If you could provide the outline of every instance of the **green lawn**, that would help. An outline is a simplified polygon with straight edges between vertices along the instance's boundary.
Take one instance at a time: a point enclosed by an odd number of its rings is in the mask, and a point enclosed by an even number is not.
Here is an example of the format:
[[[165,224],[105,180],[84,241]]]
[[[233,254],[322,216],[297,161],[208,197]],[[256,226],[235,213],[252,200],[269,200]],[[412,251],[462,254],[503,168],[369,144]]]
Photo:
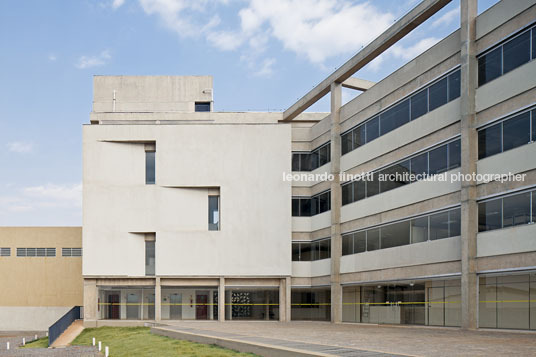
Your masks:
[[[48,346],[48,337],[44,337],[40,338],[31,342],[27,342],[25,346],[21,346],[21,348],[47,348]]]
[[[217,357],[240,356],[256,356],[252,354],[241,353],[211,345],[207,345],[155,335],[150,333],[150,328],[146,327],[102,327],[98,328],[86,328],[72,343],[72,345],[91,345],[93,336],[97,342],[102,340],[102,348],[104,352],[104,346],[109,346],[110,357],[129,356],[159,357],[166,356]]]

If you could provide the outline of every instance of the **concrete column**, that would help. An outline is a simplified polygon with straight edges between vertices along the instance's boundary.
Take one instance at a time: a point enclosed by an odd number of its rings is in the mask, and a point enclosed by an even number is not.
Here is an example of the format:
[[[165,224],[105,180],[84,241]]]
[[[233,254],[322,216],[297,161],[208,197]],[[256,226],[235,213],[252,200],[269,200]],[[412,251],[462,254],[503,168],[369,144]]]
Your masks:
[[[224,276],[219,278],[218,299],[218,320],[221,322],[225,321],[225,280]]]
[[[289,322],[291,314],[291,290],[290,292],[291,279],[290,277],[280,278],[279,301],[279,322]]]
[[[342,202],[340,180],[340,168],[341,146],[340,111],[342,103],[342,84],[333,82],[331,86],[331,173],[333,177],[331,184],[331,279],[331,321],[339,324],[342,320],[342,290],[340,282],[340,261],[342,253],[342,245],[340,225],[340,215]]]
[[[156,277],[155,282],[155,307],[154,305],[155,311],[155,321],[159,322],[160,320],[161,322],[161,300],[162,302],[161,293],[161,279],[158,277]]]
[[[476,111],[475,106],[475,98],[477,83],[477,66],[475,42],[476,32],[477,0],[460,0],[461,24],[460,38],[461,50],[461,96],[460,100],[461,126],[461,171],[463,175],[476,173],[477,151]],[[476,273],[476,245],[478,210],[476,201],[477,195],[475,181],[462,181],[461,190],[461,301],[462,329],[477,329],[478,307],[478,285]]]
[[[291,277],[286,277],[285,282],[286,297],[285,304],[285,322],[290,322],[291,320],[291,306],[292,302],[291,295],[291,287],[292,283],[291,281]]]
[[[96,285],[96,279],[84,279],[84,293],[83,297],[84,305],[84,321],[94,321],[98,319],[98,291]]]

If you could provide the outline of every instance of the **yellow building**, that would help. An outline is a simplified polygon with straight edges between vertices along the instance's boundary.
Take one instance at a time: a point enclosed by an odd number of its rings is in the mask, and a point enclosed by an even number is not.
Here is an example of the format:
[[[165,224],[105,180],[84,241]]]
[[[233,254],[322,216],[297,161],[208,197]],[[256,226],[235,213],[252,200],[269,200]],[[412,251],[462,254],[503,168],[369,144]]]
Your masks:
[[[0,330],[8,331],[45,330],[74,306],[82,306],[83,298],[83,281],[81,272],[82,264],[82,238],[81,227],[0,227],[0,296]]]

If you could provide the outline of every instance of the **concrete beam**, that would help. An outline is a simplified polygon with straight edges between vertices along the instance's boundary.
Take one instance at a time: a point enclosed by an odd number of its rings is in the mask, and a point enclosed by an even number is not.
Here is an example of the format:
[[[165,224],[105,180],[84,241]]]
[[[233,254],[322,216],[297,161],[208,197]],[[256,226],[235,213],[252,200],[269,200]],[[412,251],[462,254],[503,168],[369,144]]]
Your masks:
[[[284,112],[282,121],[289,121],[293,119],[312,105],[324,96],[330,91],[331,84],[336,82],[342,83],[393,45],[418,26],[436,13],[452,0],[424,0],[401,18],[373,41],[335,71],[309,92],[300,99]]]
[[[352,89],[354,90],[365,91],[371,88],[377,82],[374,82],[354,77],[350,77],[343,82],[342,81],[342,86],[346,88]]]

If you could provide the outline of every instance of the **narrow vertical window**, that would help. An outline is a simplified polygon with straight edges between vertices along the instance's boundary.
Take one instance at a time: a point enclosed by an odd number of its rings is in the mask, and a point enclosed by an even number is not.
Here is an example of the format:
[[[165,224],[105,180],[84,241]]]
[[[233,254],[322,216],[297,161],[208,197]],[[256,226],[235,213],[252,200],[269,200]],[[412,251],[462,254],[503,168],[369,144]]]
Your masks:
[[[146,237],[145,246],[145,275],[148,276],[154,276],[155,274],[155,241],[154,239],[155,235],[152,235],[152,239],[147,239]]]
[[[212,231],[216,231],[220,230],[220,214],[219,210],[220,200],[220,196],[210,195],[212,196],[208,196],[209,201],[208,202],[208,212],[209,230]]]
[[[145,152],[146,158],[146,184],[155,184],[155,151],[147,151]]]

